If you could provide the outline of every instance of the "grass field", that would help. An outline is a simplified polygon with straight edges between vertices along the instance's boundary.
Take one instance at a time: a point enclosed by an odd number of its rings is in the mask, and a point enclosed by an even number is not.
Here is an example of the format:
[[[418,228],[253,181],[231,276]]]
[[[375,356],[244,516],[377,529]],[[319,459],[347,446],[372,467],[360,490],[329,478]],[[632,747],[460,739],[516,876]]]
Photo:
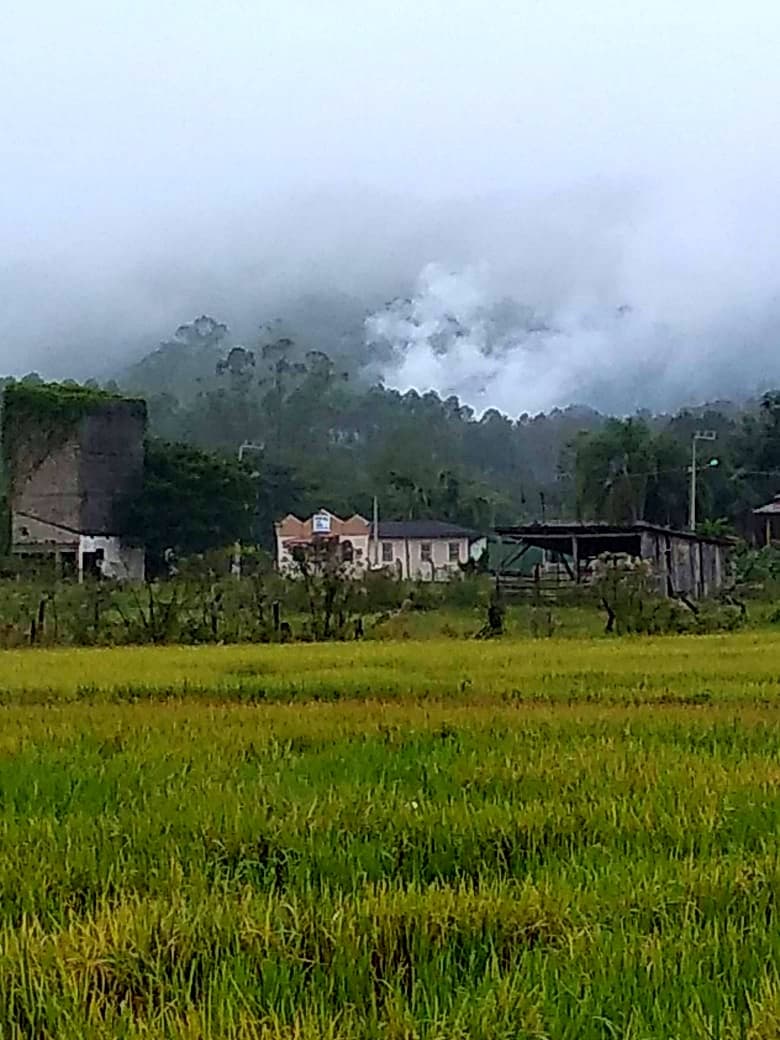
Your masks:
[[[415,1038],[716,1038],[763,1040],[780,1037],[780,855],[780,638],[756,632],[728,636],[613,640],[439,641],[344,645],[5,652],[0,660],[0,1037],[41,1038],[187,1037],[411,1040]]]
[[[433,638],[422,641],[243,646],[89,648],[85,649],[28,649],[3,652],[0,658],[0,705],[61,703],[74,701],[107,702],[193,698],[225,703],[304,702],[312,700],[442,698],[472,703],[493,700],[517,702],[701,704],[715,702],[780,704],[780,632],[752,631],[726,635],[609,639],[512,639],[490,642]]]

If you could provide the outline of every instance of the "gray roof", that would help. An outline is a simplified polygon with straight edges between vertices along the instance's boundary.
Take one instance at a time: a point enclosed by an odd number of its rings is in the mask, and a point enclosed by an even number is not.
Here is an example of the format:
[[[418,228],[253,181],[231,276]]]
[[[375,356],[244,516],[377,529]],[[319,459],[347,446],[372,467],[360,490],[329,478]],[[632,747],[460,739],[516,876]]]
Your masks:
[[[456,539],[467,538],[471,540],[475,540],[481,537],[480,533],[471,529],[438,520],[412,520],[408,521],[379,521],[379,539]]]
[[[776,495],[772,502],[753,510],[753,513],[759,515],[775,515],[780,514],[780,495]]]

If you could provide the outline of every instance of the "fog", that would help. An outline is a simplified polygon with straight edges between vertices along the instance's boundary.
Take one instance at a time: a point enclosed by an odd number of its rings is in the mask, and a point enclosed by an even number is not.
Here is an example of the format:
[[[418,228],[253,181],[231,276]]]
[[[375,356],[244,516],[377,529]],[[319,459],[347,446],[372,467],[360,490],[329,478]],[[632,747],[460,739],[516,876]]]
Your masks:
[[[212,313],[242,337],[308,292],[355,295],[367,308],[366,342],[382,341],[391,359],[376,366],[389,384],[458,393],[480,410],[494,405],[514,414],[577,401],[623,412],[751,392],[780,381],[779,217],[780,8],[770,0],[669,2],[545,0],[449,0],[237,2],[135,0],[132,5],[40,0],[3,12],[4,57],[0,67],[0,292],[4,324],[0,370],[19,374],[34,368],[51,377],[109,375],[200,312]]]

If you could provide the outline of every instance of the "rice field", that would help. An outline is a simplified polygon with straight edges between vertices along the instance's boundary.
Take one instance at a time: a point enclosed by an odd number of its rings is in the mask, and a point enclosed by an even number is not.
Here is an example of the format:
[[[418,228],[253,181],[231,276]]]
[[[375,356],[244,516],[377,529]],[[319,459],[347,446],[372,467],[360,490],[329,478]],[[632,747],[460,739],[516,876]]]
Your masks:
[[[515,639],[490,642],[438,638],[415,641],[219,646],[187,646],[9,650],[0,653],[0,705],[62,704],[79,701],[119,703],[171,699],[250,704],[348,700],[405,700],[417,698],[524,703],[639,703],[696,704],[716,702],[775,705],[780,693],[780,634],[772,629],[720,635],[662,637]]]
[[[0,1032],[2,1038],[262,1038],[356,1040],[567,1038],[713,1038],[768,1040],[780,1036],[780,855],[780,638],[756,632],[696,638],[449,642],[6,652],[0,656]]]

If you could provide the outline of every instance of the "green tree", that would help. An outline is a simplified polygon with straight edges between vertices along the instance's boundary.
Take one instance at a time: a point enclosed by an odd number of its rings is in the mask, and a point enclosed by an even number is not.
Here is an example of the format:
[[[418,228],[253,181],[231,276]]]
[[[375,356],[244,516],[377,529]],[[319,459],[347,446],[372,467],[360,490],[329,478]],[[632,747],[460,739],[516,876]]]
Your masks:
[[[182,401],[192,401],[214,375],[216,363],[229,333],[228,326],[207,315],[202,315],[191,322],[179,326],[172,337],[160,343],[157,348],[128,369],[122,382],[133,390],[170,394]]]
[[[749,412],[743,417],[741,426],[735,438],[735,474],[734,479],[738,489],[737,494],[738,501],[734,513],[765,503],[780,491],[780,390],[764,393],[756,412]]]
[[[289,513],[308,512],[306,496],[306,489],[292,468],[266,460],[252,458],[252,474],[255,489],[253,526],[252,530],[254,542],[272,553],[275,549],[274,523]]]
[[[610,419],[600,432],[581,435],[577,442],[575,462],[578,513],[584,518],[604,520],[613,523],[632,523],[645,518],[648,484],[656,463],[652,433],[644,421],[632,419],[622,420]]]
[[[146,546],[152,571],[161,568],[168,551],[184,556],[227,546],[238,540],[249,540],[253,532],[256,496],[256,483],[251,471],[231,458],[200,450],[184,444],[171,444],[151,438],[147,443],[143,490],[137,499],[127,504],[126,531]]]

